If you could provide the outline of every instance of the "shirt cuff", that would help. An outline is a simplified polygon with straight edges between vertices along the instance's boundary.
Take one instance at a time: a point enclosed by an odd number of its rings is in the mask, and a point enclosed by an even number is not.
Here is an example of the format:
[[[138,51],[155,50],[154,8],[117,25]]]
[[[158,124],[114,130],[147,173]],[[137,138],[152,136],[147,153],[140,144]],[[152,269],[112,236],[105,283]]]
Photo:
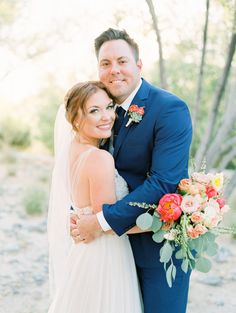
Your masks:
[[[111,227],[110,226],[105,219],[103,212],[101,212],[103,211],[99,212],[96,214],[98,221],[100,225],[104,232],[105,231],[111,230]]]

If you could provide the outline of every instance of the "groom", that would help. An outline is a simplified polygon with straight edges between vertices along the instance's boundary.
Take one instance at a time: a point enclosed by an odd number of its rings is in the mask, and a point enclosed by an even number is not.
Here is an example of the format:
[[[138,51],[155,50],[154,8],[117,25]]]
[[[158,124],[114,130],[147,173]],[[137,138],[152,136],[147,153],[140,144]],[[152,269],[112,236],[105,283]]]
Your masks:
[[[95,41],[95,48],[98,61],[99,75],[100,79],[106,86],[114,97],[116,103],[122,109],[114,128],[115,132],[114,141],[114,154],[115,164],[118,171],[128,184],[130,192],[126,197],[112,205],[104,204],[101,212],[96,215],[82,216],[79,222],[79,229],[80,237],[85,243],[94,239],[100,232],[112,229],[120,236],[135,225],[136,218],[145,211],[137,207],[129,206],[128,202],[136,202],[157,203],[164,194],[175,192],[179,181],[188,176],[188,162],[192,133],[191,118],[186,104],[176,96],[164,90],[155,87],[151,85],[141,77],[142,62],[139,58],[139,52],[138,45],[126,32],[110,28],[101,34]],[[144,313],[185,313],[186,309],[190,273],[185,274],[181,269],[179,260],[174,259],[177,270],[176,278],[171,289],[167,284],[163,264],[159,260],[159,253],[162,245],[153,241],[151,232],[129,235],[141,288],[144,304]],[[132,121],[127,127],[129,117],[129,109],[131,104],[143,109],[139,122]],[[121,122],[120,129],[117,124]],[[75,226],[71,224],[71,230]]]

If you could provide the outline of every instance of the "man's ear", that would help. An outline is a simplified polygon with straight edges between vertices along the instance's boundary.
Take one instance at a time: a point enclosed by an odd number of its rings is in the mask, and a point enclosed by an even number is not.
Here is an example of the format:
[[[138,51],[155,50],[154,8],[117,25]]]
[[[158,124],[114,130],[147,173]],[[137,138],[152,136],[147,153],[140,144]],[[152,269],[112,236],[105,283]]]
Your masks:
[[[137,65],[140,70],[142,70],[142,65],[143,67],[142,61],[143,60],[139,59],[138,58]]]

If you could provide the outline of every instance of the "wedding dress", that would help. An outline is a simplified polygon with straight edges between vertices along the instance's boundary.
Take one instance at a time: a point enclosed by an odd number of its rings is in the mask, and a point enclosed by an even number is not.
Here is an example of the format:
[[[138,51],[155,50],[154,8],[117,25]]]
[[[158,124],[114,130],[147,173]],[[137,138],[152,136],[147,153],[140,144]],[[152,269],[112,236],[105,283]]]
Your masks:
[[[65,267],[62,279],[54,297],[48,313],[142,313],[142,308],[141,299],[134,260],[127,234],[120,237],[113,234],[104,234],[88,244],[81,243],[79,244],[72,243],[65,263]],[[128,193],[127,183],[123,179],[116,170],[115,178],[117,199],[120,199]],[[91,150],[88,150],[82,154],[77,162],[76,169],[73,173],[77,173],[80,166],[85,160]],[[88,208],[74,208],[85,214],[91,213]],[[76,182],[79,177],[72,177],[72,181]]]

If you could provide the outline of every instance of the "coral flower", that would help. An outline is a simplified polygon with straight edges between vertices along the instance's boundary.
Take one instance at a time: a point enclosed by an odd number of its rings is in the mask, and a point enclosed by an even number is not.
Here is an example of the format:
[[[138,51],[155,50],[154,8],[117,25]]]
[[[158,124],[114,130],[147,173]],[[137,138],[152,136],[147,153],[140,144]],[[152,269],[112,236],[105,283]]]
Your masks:
[[[161,199],[157,208],[157,211],[160,215],[160,219],[166,222],[173,221],[178,219],[182,213],[182,211],[180,207],[182,200],[182,196],[178,194],[165,194]]]

